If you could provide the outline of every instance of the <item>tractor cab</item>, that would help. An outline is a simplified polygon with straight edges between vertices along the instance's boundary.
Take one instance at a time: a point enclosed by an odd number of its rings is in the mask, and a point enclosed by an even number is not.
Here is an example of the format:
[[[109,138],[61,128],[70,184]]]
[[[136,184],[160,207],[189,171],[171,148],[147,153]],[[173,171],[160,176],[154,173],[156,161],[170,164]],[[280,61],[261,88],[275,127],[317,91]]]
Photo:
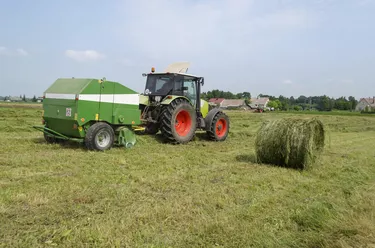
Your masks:
[[[150,102],[159,102],[168,96],[181,96],[185,97],[190,100],[191,103],[194,107],[200,99],[200,86],[203,85],[204,77],[197,77],[192,75],[177,73],[151,73],[147,75],[146,85],[144,91],[144,95],[149,97]]]

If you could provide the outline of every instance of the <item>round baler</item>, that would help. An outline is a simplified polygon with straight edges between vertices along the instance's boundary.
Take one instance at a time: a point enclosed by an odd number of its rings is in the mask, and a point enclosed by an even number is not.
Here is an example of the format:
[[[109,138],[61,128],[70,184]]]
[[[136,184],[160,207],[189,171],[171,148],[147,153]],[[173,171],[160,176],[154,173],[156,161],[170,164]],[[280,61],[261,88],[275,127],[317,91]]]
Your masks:
[[[44,136],[47,142],[52,143],[59,142],[63,140],[71,140],[84,143],[88,149],[95,150],[105,150],[110,148],[115,144],[122,145],[129,147],[135,144],[134,126],[141,124],[140,118],[139,101],[139,94],[136,92],[116,82],[108,81],[102,79],[60,78],[55,81],[44,93],[43,100],[43,126],[33,126],[37,129],[44,132]]]

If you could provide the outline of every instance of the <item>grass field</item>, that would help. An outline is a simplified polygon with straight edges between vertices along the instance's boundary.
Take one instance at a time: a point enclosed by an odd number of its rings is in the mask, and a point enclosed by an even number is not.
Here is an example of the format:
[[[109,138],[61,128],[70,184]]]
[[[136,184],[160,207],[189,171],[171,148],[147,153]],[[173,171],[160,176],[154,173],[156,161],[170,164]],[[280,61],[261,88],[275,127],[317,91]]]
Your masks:
[[[254,163],[254,141],[256,130],[263,120],[286,117],[285,114],[270,113],[262,114],[234,111],[227,112],[231,119],[231,131],[227,141],[220,143],[208,142],[200,134],[192,143],[177,146],[160,143],[159,139],[152,136],[139,136],[137,145],[131,149],[115,148],[105,152],[89,152],[78,144],[50,145],[45,143],[41,133],[32,129],[32,125],[41,123],[41,108],[17,108],[1,107],[0,112],[0,245],[6,247],[39,247],[56,245],[62,247],[244,247],[375,247],[375,118],[368,116],[339,116],[323,115],[319,116],[329,130],[329,139],[321,160],[309,170],[299,171]],[[308,119],[313,115],[301,116]]]

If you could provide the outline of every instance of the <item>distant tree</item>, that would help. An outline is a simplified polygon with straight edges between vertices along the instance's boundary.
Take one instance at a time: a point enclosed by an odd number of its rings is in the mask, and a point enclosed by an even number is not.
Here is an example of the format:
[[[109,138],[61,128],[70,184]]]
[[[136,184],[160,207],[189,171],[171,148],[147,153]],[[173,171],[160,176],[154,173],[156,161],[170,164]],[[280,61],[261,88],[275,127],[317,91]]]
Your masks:
[[[295,102],[299,104],[303,104],[308,103],[308,98],[305,96],[302,95],[298,97]]]
[[[246,99],[250,99],[251,97],[251,93],[249,92],[243,92],[242,95],[242,97]]]
[[[350,105],[350,106],[349,110],[353,110],[355,109],[357,104],[358,104],[358,102],[353,96],[349,96],[348,101],[349,99]]]
[[[22,98],[23,99],[21,100],[26,102],[26,98],[25,93]]]
[[[267,105],[267,106],[271,108],[278,109],[279,107],[278,102],[279,104],[279,100],[274,100],[276,101],[269,101]]]
[[[299,105],[294,105],[293,109],[296,111],[301,111],[302,109],[303,108]]]
[[[36,102],[37,100],[36,96],[34,95],[33,99],[32,97],[32,102]]]
[[[293,96],[292,95],[289,99],[289,103],[292,105],[294,105],[296,101],[295,100]]]

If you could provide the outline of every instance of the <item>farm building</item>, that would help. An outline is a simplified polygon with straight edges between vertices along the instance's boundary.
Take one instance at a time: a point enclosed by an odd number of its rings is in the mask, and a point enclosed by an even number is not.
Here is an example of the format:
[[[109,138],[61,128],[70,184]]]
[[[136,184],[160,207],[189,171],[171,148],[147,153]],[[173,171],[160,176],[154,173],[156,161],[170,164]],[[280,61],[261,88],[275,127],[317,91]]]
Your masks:
[[[240,99],[234,99],[216,98],[212,98],[210,99],[209,100],[209,104],[219,106],[217,107],[226,108],[237,108],[246,106],[245,101],[246,100]]]
[[[222,108],[237,108],[246,106],[245,101],[246,100],[236,99],[226,99],[223,101],[222,102],[220,106]]]
[[[211,98],[211,100],[210,98],[208,102],[211,103],[209,104],[220,106],[225,99],[226,98]]]
[[[256,98],[251,98],[251,103],[249,104],[251,108],[253,108],[254,109],[259,107],[260,106],[264,107],[265,108],[266,108],[269,101],[269,98],[265,97],[258,97]]]
[[[9,97],[8,101],[9,100],[11,102],[19,102],[23,101],[22,98],[18,97]]]
[[[371,97],[373,98],[361,98],[357,105],[355,109],[356,111],[360,111],[365,110],[366,107],[371,108],[375,108],[375,97]]]

